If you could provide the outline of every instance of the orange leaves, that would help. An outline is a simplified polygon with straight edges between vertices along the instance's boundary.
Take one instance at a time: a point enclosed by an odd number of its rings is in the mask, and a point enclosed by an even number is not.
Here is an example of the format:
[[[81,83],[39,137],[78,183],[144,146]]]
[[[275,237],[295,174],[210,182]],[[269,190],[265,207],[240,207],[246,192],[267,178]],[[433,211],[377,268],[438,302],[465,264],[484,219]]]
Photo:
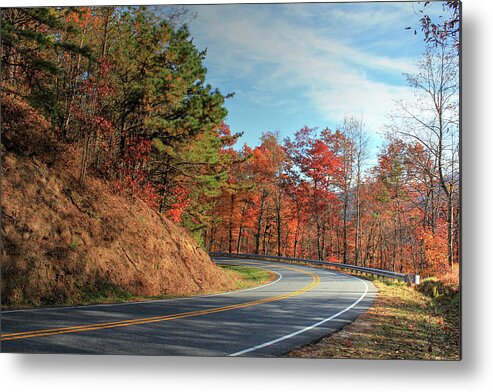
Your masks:
[[[313,179],[315,183],[319,183],[327,186],[338,165],[338,162],[334,154],[329,145],[321,140],[315,140],[307,149],[308,156],[303,158],[301,162],[302,169],[307,176]]]
[[[89,26],[94,27],[99,26],[103,23],[100,19],[92,15],[92,11],[90,7],[78,7],[69,9],[65,17],[65,21],[68,23],[74,24],[82,28],[86,28]]]
[[[235,248],[241,252],[292,255],[296,257],[319,258],[333,262],[344,262],[407,273],[417,273],[425,276],[446,274],[447,268],[447,236],[446,207],[440,187],[428,183],[430,170],[429,153],[418,145],[411,145],[395,139],[382,150],[377,164],[355,186],[354,157],[357,151],[351,136],[338,131],[325,130],[319,134],[315,130],[305,127],[296,133],[294,139],[287,139],[281,146],[274,135],[267,134],[262,137],[261,144],[252,150],[252,158],[232,170],[230,176],[231,189],[217,198],[217,206],[214,211],[218,223],[211,232],[209,240],[213,250],[222,251]],[[245,182],[253,180],[253,187],[238,191]],[[415,326],[409,325],[411,331]]]
[[[426,261],[423,271],[425,275],[443,275],[447,270],[448,265],[447,254],[447,230],[445,222],[440,222],[434,232],[433,232],[431,228],[421,228],[417,229],[417,236],[422,242],[422,247]]]
[[[148,181],[146,173],[144,171],[135,169],[120,169],[121,178],[117,183],[116,187],[119,192],[140,198],[142,200],[152,208],[157,208],[159,204],[159,198],[154,187],[150,181]]]
[[[167,212],[168,217],[169,217],[175,222],[181,222],[182,218],[181,218],[183,213],[188,206],[190,202],[189,192],[185,186],[181,185],[178,185],[171,190],[172,197],[173,196],[175,201],[171,206]]]

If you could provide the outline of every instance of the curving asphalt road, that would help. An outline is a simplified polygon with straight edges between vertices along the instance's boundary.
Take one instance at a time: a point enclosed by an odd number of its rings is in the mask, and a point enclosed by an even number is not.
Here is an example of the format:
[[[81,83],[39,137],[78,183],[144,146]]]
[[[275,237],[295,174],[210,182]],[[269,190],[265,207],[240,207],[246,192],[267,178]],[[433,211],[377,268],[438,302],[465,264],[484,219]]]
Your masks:
[[[1,312],[1,351],[13,353],[64,353],[208,356],[238,356],[267,357],[278,356],[314,341],[341,328],[352,321],[372,304],[376,291],[371,282],[354,277],[326,270],[284,263],[221,258],[218,263],[253,266],[276,272],[277,278],[273,282],[257,288],[214,295],[134,303],[99,305],[60,308],[7,311]]]

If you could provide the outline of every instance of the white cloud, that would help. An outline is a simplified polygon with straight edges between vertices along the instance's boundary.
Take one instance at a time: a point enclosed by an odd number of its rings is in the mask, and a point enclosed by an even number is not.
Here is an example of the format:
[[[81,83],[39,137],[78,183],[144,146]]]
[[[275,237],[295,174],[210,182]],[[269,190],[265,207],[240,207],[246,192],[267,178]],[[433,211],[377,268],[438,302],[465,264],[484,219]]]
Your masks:
[[[368,76],[372,71],[387,72],[395,77],[404,72],[414,72],[414,59],[377,55],[351,44],[349,37],[339,39],[341,32],[320,35],[320,30],[306,23],[300,23],[284,16],[285,12],[278,17],[271,12],[273,8],[236,6],[207,6],[197,8],[198,18],[194,26],[207,41],[220,44],[210,47],[210,57],[216,67],[220,67],[227,78],[249,79],[252,84],[247,94],[252,101],[267,103],[270,99],[278,104],[284,102],[278,97],[288,94],[289,89],[301,89],[302,96],[296,98],[315,108],[328,120],[339,122],[347,112],[362,115],[375,131],[385,122],[386,115],[391,111],[394,99],[406,99],[412,96],[412,91],[404,85],[394,85],[373,79]],[[395,23],[402,11],[400,7],[393,7],[390,16],[372,12],[349,13],[345,11],[330,12],[335,19],[350,19],[362,26],[377,26],[381,23]],[[305,19],[312,17],[309,4],[299,8],[289,7],[290,13],[299,10],[300,18]],[[294,107],[291,99],[284,99],[289,103]]]
[[[394,26],[410,16],[410,4],[402,2],[385,2],[384,4],[372,3],[362,3],[354,5],[348,4],[336,4],[330,5],[317,3],[313,4],[285,4],[284,10],[286,14],[301,18],[308,20],[315,18],[321,18],[325,19],[327,25],[340,25],[338,26],[350,25],[352,30],[356,29],[361,30],[370,30],[376,28],[389,27]]]

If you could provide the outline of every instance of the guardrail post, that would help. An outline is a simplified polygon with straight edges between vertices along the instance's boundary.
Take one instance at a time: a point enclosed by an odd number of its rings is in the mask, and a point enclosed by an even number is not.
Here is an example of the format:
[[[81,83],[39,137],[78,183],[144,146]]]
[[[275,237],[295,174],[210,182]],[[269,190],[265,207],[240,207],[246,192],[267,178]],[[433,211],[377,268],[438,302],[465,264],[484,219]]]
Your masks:
[[[407,275],[405,281],[408,285],[419,285],[420,281],[420,275]]]

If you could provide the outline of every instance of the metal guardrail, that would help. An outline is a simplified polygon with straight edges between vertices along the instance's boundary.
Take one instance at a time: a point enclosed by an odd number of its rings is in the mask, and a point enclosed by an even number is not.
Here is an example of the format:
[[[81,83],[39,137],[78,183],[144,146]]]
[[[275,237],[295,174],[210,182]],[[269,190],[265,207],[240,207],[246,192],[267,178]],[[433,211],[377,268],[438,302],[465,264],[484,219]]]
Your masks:
[[[311,264],[317,265],[328,266],[342,269],[344,270],[355,271],[398,280],[403,281],[409,284],[419,284],[420,280],[420,275],[404,274],[386,270],[371,268],[340,263],[328,262],[328,261],[304,259],[288,257],[263,255],[259,254],[242,254],[218,252],[210,252],[210,257],[233,257],[251,259],[258,259],[280,261],[286,261]]]

